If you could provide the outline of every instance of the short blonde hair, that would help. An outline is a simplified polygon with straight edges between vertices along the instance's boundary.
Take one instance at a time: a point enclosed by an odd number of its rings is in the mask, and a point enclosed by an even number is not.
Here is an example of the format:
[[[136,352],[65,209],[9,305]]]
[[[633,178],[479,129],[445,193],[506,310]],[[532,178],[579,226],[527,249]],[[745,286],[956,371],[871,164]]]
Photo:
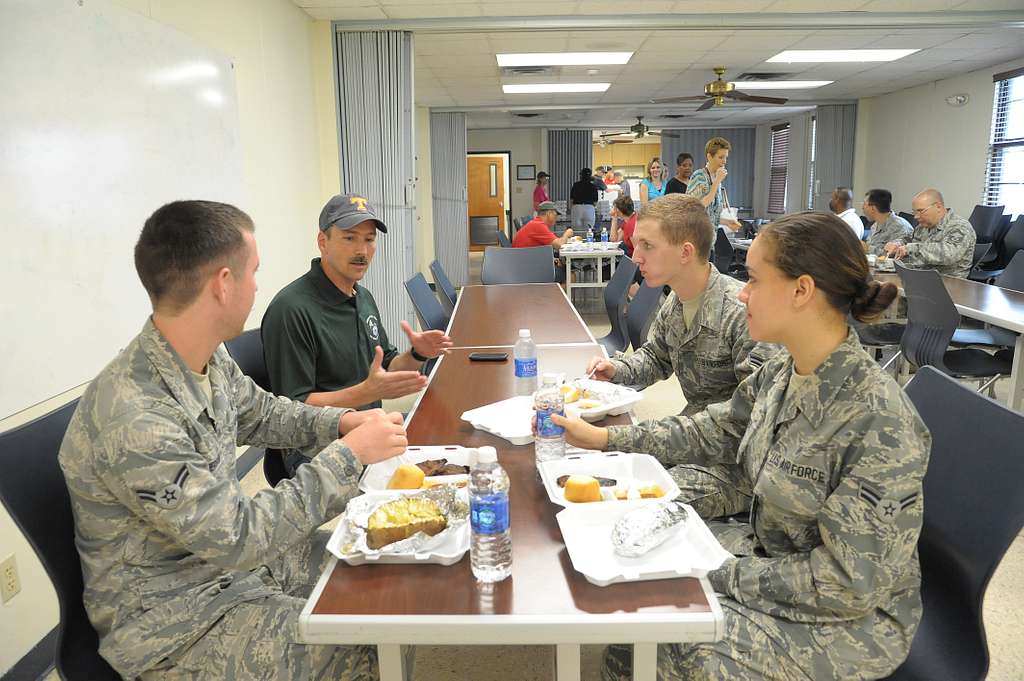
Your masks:
[[[691,195],[674,193],[660,197],[647,204],[640,213],[638,220],[658,220],[663,235],[668,242],[674,245],[680,245],[688,241],[694,245],[697,255],[705,259],[709,257],[714,229],[706,210],[700,200]]]
[[[706,143],[705,154],[713,157],[717,155],[718,151],[723,149],[730,150],[731,146],[727,140],[721,137],[713,137]]]

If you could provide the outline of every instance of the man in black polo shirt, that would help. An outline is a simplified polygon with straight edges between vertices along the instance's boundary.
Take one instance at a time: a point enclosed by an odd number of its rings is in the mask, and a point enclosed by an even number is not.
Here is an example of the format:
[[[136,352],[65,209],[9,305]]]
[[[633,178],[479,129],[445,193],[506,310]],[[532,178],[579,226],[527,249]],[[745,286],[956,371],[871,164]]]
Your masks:
[[[415,332],[406,320],[400,323],[411,344],[411,350],[400,354],[389,340],[372,294],[357,283],[364,277],[376,251],[377,230],[386,233],[387,229],[364,196],[350,194],[334,196],[320,213],[317,244],[322,257],[313,259],[309,271],[282,289],[271,302],[262,321],[262,336],[266,363],[273,392],[312,405],[363,409],[381,407],[381,400],[397,398],[417,392],[426,386],[426,378],[419,371],[422,363],[445,352],[453,343],[442,331]],[[303,460],[301,452],[288,452],[285,459],[290,472]]]

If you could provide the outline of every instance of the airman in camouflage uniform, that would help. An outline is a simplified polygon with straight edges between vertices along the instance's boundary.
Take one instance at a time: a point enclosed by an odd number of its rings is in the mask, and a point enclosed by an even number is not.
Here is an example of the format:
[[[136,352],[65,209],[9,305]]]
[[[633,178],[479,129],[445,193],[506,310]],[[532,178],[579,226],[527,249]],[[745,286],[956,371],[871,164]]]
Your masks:
[[[929,188],[914,196],[913,204],[919,223],[911,236],[897,239],[886,244],[886,251],[892,253],[901,258],[904,265],[918,269],[934,269],[944,275],[966,278],[971,270],[977,236],[970,222],[945,207],[941,193]]]
[[[100,637],[100,653],[123,677],[153,679],[230,678],[377,679],[375,650],[367,646],[339,647],[298,645],[297,616],[325,562],[325,537],[312,535],[316,528],[342,511],[348,499],[356,494],[360,464],[337,437],[342,409],[314,408],[266,393],[243,374],[221,346],[207,365],[213,401],[200,389],[184,362],[149,320],[138,337],[89,385],[72,420],[59,455],[76,518],[76,541],[82,561],[86,610]],[[315,445],[326,448],[290,482],[248,498],[236,480],[235,444],[274,447]]]
[[[921,615],[920,576],[916,547],[923,517],[922,481],[927,464],[931,437],[900,387],[863,351],[854,332],[809,376],[796,381],[791,355],[780,352],[740,385],[731,399],[692,417],[672,417],[635,426],[608,428],[608,449],[653,452],[663,463],[738,461],[754,492],[749,532],[754,551],[729,560],[708,575],[724,610],[725,637],[712,644],[668,644],[659,646],[658,678],[664,681],[679,679],[781,680],[872,679],[887,676],[905,659]],[[603,678],[610,681],[628,680],[631,663],[629,649],[612,645],[606,655]],[[727,527],[711,522],[716,534]]]
[[[867,240],[868,252],[877,256],[885,254],[885,244],[892,242],[902,242],[913,238],[913,226],[899,215],[889,212],[884,222],[874,222],[871,227],[871,232]]]
[[[729,399],[738,384],[778,350],[771,344],[757,344],[749,338],[745,308],[737,299],[742,283],[719,272],[713,264],[709,264],[710,274],[697,312],[688,329],[684,319],[683,306],[673,291],[658,312],[648,341],[633,355],[619,354],[610,361],[616,370],[612,382],[644,388],[675,374],[687,403],[681,415],[690,416],[704,410],[708,405]],[[708,466],[682,463],[669,471],[682,491],[682,496],[704,519],[735,514],[749,510],[751,496],[742,472],[733,464],[725,463]]]

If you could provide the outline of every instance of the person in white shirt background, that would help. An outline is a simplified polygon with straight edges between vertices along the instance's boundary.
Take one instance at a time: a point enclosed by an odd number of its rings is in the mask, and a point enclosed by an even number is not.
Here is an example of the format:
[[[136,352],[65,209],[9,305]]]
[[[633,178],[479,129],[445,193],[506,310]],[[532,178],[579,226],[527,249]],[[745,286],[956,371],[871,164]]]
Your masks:
[[[864,232],[864,226],[860,218],[853,207],[853,194],[851,188],[839,186],[833,191],[830,201],[830,208],[832,212],[849,225],[858,239],[862,239]]]

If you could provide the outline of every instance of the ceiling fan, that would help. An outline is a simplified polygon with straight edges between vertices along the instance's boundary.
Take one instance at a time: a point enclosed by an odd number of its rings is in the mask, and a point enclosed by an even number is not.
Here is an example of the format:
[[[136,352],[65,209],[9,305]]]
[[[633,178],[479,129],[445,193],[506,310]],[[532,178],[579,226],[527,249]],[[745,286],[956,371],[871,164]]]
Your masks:
[[[717,79],[705,84],[704,95],[663,98],[649,100],[657,104],[705,100],[696,110],[703,111],[715,106],[722,106],[726,98],[742,101],[771,104],[784,104],[788,101],[786,98],[759,96],[751,95],[735,89],[734,83],[721,79],[727,68],[715,66],[714,71],[717,75]]]
[[[663,133],[658,131],[654,131],[648,126],[643,123],[643,116],[637,116],[637,123],[631,126],[628,132],[623,132],[605,133],[600,135],[600,142],[609,143],[628,143],[649,136],[679,137],[671,133]],[[628,139],[611,139],[624,136]]]

